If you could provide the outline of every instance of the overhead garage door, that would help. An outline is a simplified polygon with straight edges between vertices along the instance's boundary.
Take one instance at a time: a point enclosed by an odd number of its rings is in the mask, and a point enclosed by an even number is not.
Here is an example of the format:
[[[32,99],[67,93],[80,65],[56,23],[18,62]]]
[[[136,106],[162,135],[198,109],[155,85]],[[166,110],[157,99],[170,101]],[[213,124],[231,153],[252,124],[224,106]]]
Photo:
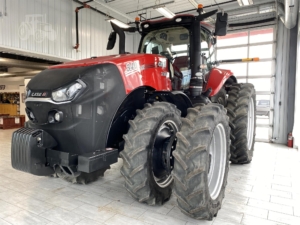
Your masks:
[[[243,62],[220,64],[219,68],[229,69],[233,71],[234,74],[237,78],[239,83],[252,83],[255,87],[257,96],[256,98],[257,116],[256,139],[258,141],[271,141],[273,122],[273,109],[275,69],[275,47],[276,43],[274,31],[274,27],[263,27],[265,28],[244,30],[238,32],[230,33],[223,37],[218,37],[217,46],[217,60],[245,58],[248,57],[260,57],[260,62],[251,62],[247,63]]]

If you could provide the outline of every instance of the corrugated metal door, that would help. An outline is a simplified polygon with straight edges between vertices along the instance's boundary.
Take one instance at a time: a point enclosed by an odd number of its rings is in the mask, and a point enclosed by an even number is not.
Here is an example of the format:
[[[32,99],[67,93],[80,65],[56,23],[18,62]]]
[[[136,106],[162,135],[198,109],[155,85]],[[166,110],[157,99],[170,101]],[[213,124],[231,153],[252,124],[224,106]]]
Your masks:
[[[275,57],[276,37],[273,25],[272,27],[268,27],[244,30],[242,31],[231,33],[223,37],[218,37],[217,48],[217,57],[219,60],[226,59],[232,59],[252,57],[260,57],[260,62],[241,62],[226,64],[221,64],[219,68],[229,69],[233,71],[238,80],[239,83],[252,83],[255,87],[257,96],[256,98],[257,116],[256,139],[258,141],[271,141],[272,137],[273,117],[274,87],[275,75]]]

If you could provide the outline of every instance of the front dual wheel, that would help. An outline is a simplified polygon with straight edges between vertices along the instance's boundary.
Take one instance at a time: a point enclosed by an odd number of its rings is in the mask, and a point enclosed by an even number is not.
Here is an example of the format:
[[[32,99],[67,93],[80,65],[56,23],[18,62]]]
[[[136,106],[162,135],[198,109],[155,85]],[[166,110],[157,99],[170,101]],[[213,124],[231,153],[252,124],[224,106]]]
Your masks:
[[[176,133],[180,130],[181,124],[180,115],[180,111],[172,104],[164,102],[156,102],[153,104],[146,104],[143,110],[137,110],[137,115],[134,120],[129,121],[130,128],[127,134],[123,137],[125,141],[124,149],[120,154],[123,161],[123,165],[121,169],[121,173],[125,179],[125,187],[132,196],[140,202],[146,203],[150,205],[161,205],[170,198],[172,192],[173,180],[171,172],[173,170],[174,164],[173,152],[176,147],[177,140]]]
[[[197,219],[212,219],[219,209],[223,198],[227,178],[229,161],[229,133],[228,118],[223,106],[216,104],[211,104],[188,109],[188,114],[186,118],[180,118],[180,112],[173,104],[162,102],[157,102],[152,105],[147,103],[143,110],[138,110],[135,119],[129,122],[130,126],[128,133],[124,135],[125,145],[124,150],[120,153],[123,160],[121,172],[125,179],[125,186],[131,195],[139,201],[152,205],[158,204],[162,204],[170,198],[172,191],[173,180],[175,177],[175,193],[177,196],[179,208],[186,214]]]

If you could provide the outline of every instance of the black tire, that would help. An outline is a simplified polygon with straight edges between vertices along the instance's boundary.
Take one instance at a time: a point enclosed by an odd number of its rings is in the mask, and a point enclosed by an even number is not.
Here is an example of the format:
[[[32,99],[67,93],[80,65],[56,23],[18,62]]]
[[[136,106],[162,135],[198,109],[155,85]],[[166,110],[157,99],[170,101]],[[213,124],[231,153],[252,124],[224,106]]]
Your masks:
[[[228,89],[227,114],[230,118],[231,134],[231,162],[235,164],[243,164],[250,163],[253,157],[253,153],[255,140],[256,114],[256,95],[255,90],[253,85],[249,83],[244,84],[232,84]],[[252,101],[253,111],[253,119],[252,123],[253,127],[253,131],[252,134],[247,136],[248,129],[250,130],[251,124],[249,127],[248,121],[248,117],[251,101]]]
[[[76,176],[77,177],[65,174],[59,167],[57,167],[55,173],[51,176],[55,177],[60,178],[68,182],[70,182],[74,184],[87,184],[97,180],[99,177],[103,177],[104,176],[104,172],[108,169],[110,169],[110,167],[109,167],[95,171],[91,173],[89,173],[81,172],[80,175]]]
[[[224,87],[222,87],[217,94],[211,97],[211,102],[220,104],[224,106],[225,108],[227,104],[227,98],[226,94],[227,95],[226,91]]]
[[[188,109],[187,117],[182,119],[183,124],[180,132],[177,133],[177,144],[176,149],[173,153],[175,160],[173,175],[175,183],[175,193],[179,207],[183,213],[193,218],[210,220],[217,215],[223,199],[228,176],[230,148],[230,133],[229,120],[226,114],[226,111],[222,105],[211,103],[210,104]],[[225,143],[222,153],[218,153],[223,164],[221,175],[216,177],[221,177],[222,181],[217,186],[217,192],[210,193],[208,176],[210,171],[212,158],[209,153],[210,147],[214,138],[215,131],[218,131],[219,127],[223,127],[223,140],[218,143]],[[216,162],[214,165],[218,165]]]
[[[125,187],[132,196],[140,202],[146,203],[150,205],[160,205],[169,200],[172,192],[173,179],[171,175],[171,171],[173,166],[172,152],[172,148],[176,147],[176,132],[181,128],[180,112],[175,105],[165,102],[156,102],[152,105],[146,103],[144,109],[140,110],[137,110],[137,115],[133,120],[129,121],[130,128],[127,134],[123,136],[125,143],[124,149],[120,154],[123,161],[123,165],[121,169],[121,173],[125,179]],[[162,181],[166,177],[165,186],[155,179],[161,177]],[[165,137],[159,136],[160,132],[165,132]],[[171,150],[167,155],[165,149]],[[163,163],[169,163],[168,165]]]

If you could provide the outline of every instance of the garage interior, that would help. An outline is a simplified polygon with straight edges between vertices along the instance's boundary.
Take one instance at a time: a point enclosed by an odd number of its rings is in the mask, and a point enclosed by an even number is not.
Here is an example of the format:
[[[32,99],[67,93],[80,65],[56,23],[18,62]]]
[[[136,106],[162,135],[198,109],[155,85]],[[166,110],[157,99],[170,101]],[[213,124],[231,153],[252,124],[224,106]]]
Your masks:
[[[13,224],[178,224],[186,225],[201,224],[225,225],[248,224],[278,225],[283,224],[300,224],[300,183],[299,179],[300,159],[298,148],[300,142],[299,95],[300,82],[298,78],[300,74],[300,4],[297,0],[144,0],[18,0],[0,0],[0,185],[0,225]],[[120,157],[102,177],[88,184],[75,184],[53,176],[37,176],[17,170],[12,167],[12,135],[18,129],[25,126],[25,122],[29,120],[26,110],[27,84],[38,74],[49,67],[87,58],[119,54],[119,36],[113,50],[107,50],[107,41],[112,30],[111,21],[116,20],[124,25],[136,26],[135,18],[139,16],[140,22],[166,18],[155,8],[163,7],[175,15],[184,14],[198,15],[198,4],[203,4],[204,13],[215,10],[228,14],[227,31],[226,36],[217,36],[214,52],[217,60],[229,60],[258,57],[260,61],[239,61],[220,63],[217,68],[231,70],[239,83],[253,83],[256,93],[256,131],[253,160],[249,163],[241,165],[230,163],[225,194],[220,211],[210,220],[198,220],[183,214],[178,206],[177,197],[173,193],[167,202],[162,205],[151,206],[137,201],[124,187],[125,180],[120,171],[124,162]],[[139,52],[140,34],[126,32],[125,47],[129,54]],[[188,55],[188,46],[170,49],[177,52],[177,57]],[[214,27],[217,17],[213,15],[203,21]],[[292,135],[292,142],[287,140]]]

